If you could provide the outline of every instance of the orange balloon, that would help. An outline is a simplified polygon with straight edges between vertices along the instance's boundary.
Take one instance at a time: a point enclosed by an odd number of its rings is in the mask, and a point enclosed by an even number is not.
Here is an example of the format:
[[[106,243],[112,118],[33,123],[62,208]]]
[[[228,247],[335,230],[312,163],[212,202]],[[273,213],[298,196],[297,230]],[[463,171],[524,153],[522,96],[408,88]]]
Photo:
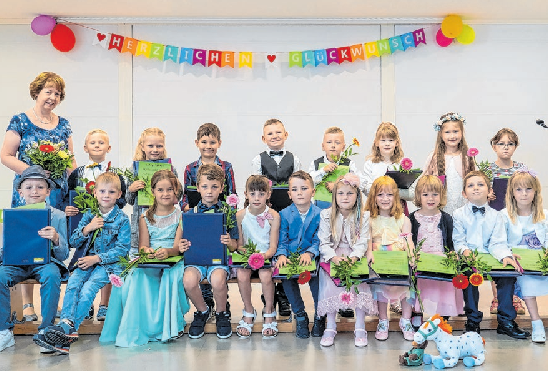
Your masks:
[[[454,38],[458,37],[461,33],[463,29],[463,23],[461,17],[457,15],[449,15],[443,20],[441,25],[441,29],[444,35],[449,38]]]

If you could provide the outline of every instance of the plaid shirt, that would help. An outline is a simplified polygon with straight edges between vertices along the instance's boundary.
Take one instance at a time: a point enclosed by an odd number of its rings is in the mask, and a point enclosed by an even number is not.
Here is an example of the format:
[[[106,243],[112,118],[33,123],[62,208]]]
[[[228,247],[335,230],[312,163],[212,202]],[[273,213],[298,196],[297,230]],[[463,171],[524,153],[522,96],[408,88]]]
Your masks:
[[[219,165],[225,173],[225,186],[222,194],[220,198],[221,201],[224,201],[228,195],[232,194],[236,194],[236,185],[233,171],[231,163],[226,161],[222,161],[217,155],[215,159],[215,164]],[[184,173],[184,186],[185,190],[188,186],[197,186],[197,175],[199,167],[202,165],[201,156],[197,161],[193,162],[186,166]],[[188,198],[185,192],[181,203],[180,201],[181,210],[184,210],[188,203]]]

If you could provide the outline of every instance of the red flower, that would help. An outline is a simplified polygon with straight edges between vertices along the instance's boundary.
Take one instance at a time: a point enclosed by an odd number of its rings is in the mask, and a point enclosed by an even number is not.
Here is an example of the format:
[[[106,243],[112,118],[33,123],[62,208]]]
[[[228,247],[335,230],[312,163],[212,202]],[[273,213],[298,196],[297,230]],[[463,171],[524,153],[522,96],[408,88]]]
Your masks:
[[[457,288],[458,289],[464,289],[468,287],[469,283],[468,279],[465,275],[461,274],[459,274],[452,279],[453,286]]]
[[[90,194],[93,194],[93,191],[95,187],[95,182],[93,181],[91,181],[87,183],[85,187],[86,191]]]
[[[47,153],[53,152],[56,149],[51,145],[40,145],[39,148],[40,151]]]
[[[473,286],[480,286],[483,282],[484,280],[482,275],[478,273],[475,273],[470,276],[469,281]]]
[[[297,282],[302,285],[309,282],[311,278],[311,274],[310,271],[303,271],[299,276]]]

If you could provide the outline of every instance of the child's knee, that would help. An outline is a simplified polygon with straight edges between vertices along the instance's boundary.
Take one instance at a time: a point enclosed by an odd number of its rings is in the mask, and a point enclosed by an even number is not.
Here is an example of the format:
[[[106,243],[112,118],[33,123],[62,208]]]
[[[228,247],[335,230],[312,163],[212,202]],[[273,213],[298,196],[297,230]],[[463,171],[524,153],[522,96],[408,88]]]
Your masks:
[[[263,269],[259,270],[259,277],[260,279],[262,284],[273,284],[272,278],[272,274],[270,270],[266,269]]]
[[[198,286],[201,277],[200,275],[195,268],[190,267],[185,270],[183,277],[183,285],[186,291],[194,288]]]
[[[225,270],[221,269],[215,269],[211,274],[210,278],[210,282],[212,286],[215,291],[223,291],[221,290],[227,291],[227,287],[226,283],[227,273]]]
[[[252,271],[248,269],[238,269],[237,272],[237,278],[238,282],[244,282],[242,283],[250,282],[251,276]]]

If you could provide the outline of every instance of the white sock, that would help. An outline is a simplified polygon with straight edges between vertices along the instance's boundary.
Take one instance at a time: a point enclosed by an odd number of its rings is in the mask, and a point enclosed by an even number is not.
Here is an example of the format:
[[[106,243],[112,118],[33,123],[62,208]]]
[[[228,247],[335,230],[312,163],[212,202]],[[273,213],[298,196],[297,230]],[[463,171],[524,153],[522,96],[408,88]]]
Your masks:
[[[336,322],[336,318],[337,312],[330,312],[328,313],[327,314],[326,327],[327,329],[336,330],[337,325]]]
[[[544,326],[542,320],[539,319],[539,320],[532,321],[532,326],[533,332],[535,329],[539,330],[543,330],[544,328]]]
[[[365,310],[362,309],[358,307],[356,307],[355,312],[355,330],[362,329],[360,330],[365,330]]]

